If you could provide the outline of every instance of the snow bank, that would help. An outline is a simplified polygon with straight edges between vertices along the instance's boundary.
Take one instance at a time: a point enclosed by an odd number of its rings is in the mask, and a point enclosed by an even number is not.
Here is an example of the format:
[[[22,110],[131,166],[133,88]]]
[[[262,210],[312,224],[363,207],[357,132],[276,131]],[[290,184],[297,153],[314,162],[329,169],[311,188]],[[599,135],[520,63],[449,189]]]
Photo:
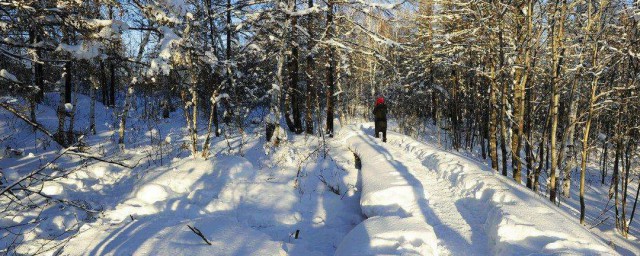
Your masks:
[[[436,255],[437,241],[433,228],[418,218],[402,218],[395,216],[387,217],[374,217],[366,220],[357,226],[345,237],[340,245],[337,249],[335,255],[392,255],[396,254],[407,255]]]
[[[361,174],[362,178],[361,203],[362,211],[367,217],[380,216],[392,216],[407,217],[421,214],[419,207],[420,202],[426,204],[426,199],[423,191],[417,191],[416,188],[422,185],[409,174],[407,169],[403,164],[391,159],[391,156],[381,147],[362,136],[356,136],[347,140],[350,147],[362,160]]]
[[[361,159],[362,165],[360,172],[361,178],[361,198],[360,203],[363,214],[370,218],[358,225],[345,237],[336,251],[336,255],[372,255],[391,254],[414,255],[437,255],[437,240],[433,227],[426,223],[424,207],[428,206],[427,198],[421,189],[421,184],[408,172],[408,168],[401,163],[393,160],[391,156],[385,149],[369,139],[363,134],[351,137],[346,140],[351,149]]]
[[[441,179],[447,180],[463,199],[459,200],[460,205],[476,213],[476,216],[485,220],[485,228],[493,254],[498,255],[560,254],[599,255],[618,255],[613,250],[578,223],[576,218],[563,212],[544,198],[537,195],[523,186],[515,184],[507,178],[493,172],[489,167],[463,156],[445,152],[405,137],[399,144],[408,152],[413,154],[420,160],[425,167],[438,173]]]

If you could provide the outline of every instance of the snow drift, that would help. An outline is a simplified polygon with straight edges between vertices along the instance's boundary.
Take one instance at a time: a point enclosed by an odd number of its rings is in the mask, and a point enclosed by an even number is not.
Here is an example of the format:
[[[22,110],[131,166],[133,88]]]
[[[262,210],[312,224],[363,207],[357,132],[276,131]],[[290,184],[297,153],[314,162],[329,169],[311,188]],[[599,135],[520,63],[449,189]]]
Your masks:
[[[381,146],[377,145],[365,136],[361,134],[347,138],[347,143],[352,151],[362,160],[362,166],[360,172],[362,186],[360,203],[363,214],[369,217],[347,234],[336,251],[336,255],[372,255],[391,254],[414,255],[437,255],[437,240],[433,228],[424,221],[424,208],[428,205],[425,193],[415,189],[420,186],[418,181],[411,178],[406,167],[392,159]]]
[[[446,152],[406,137],[401,141],[395,142],[408,153],[412,153],[416,157],[430,170],[437,172],[441,179],[447,180],[461,198],[460,204],[485,219],[485,231],[489,238],[490,247],[494,255],[564,254],[595,255],[618,255],[612,249],[578,223],[574,217],[568,215],[546,200],[523,186],[515,184],[507,178],[493,172],[489,167],[466,157]]]

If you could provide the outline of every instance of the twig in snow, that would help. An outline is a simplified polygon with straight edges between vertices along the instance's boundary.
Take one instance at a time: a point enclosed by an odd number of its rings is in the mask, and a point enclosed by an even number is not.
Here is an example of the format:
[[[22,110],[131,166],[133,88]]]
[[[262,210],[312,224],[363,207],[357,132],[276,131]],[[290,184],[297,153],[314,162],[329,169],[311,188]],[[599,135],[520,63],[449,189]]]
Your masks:
[[[134,165],[129,165],[124,163],[111,160],[103,158],[99,156],[85,153],[73,150],[68,152],[68,154],[70,154],[87,158],[95,160],[102,162],[113,164],[126,168],[131,169],[135,168],[139,163],[141,159]]]
[[[607,217],[603,219],[599,222],[595,224],[590,227],[589,226],[589,230],[599,226],[600,225],[605,222],[609,219],[609,216],[607,216]]]
[[[209,245],[212,245],[204,236],[200,230],[195,227],[193,227],[189,225],[187,225],[191,231],[192,231],[201,238],[203,239],[203,241]]]
[[[28,179],[41,172],[50,166],[57,160],[74,147],[69,147],[67,148],[66,148],[51,161],[40,168],[17,180],[13,183],[5,187],[0,191],[0,195],[4,194],[8,191],[22,182]]]
[[[340,196],[342,193],[340,191],[340,187],[338,186],[337,188],[333,186],[327,182],[323,175],[319,175],[317,176],[320,181],[329,188],[329,190],[335,194]]]

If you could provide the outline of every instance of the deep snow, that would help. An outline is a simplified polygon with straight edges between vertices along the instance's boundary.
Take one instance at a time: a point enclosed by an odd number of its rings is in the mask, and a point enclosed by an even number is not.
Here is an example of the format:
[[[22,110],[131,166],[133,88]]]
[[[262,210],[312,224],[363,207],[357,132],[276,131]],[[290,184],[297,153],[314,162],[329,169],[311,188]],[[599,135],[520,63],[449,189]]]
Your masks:
[[[297,136],[273,150],[265,150],[261,127],[245,127],[253,133],[238,136],[230,131],[212,142],[212,156],[208,160],[191,158],[183,143],[187,140],[181,113],[173,113],[169,120],[142,120],[142,107],[133,112],[128,122],[126,151],[119,152],[115,137],[112,110],[98,105],[97,135],[86,137],[89,152],[137,166],[131,169],[99,162],[83,160],[76,156],[64,156],[45,172],[60,177],[41,185],[45,194],[58,198],[78,202],[98,213],[89,214],[72,206],[38,198],[42,210],[0,212],[1,227],[16,227],[0,230],[0,253],[18,254],[109,255],[331,255],[343,237],[363,219],[358,203],[357,174],[352,157],[346,146],[333,143],[323,144],[321,138]],[[60,150],[51,141],[46,148],[40,143],[46,139],[22,131],[30,131],[29,127],[6,112],[0,111],[3,116],[0,123],[3,145],[24,151],[24,156],[0,158],[0,166],[7,184],[52,159]],[[49,105],[39,106],[40,121],[53,131],[57,122],[52,107],[57,103],[56,95],[48,95]],[[82,130],[88,128],[86,108],[78,108],[77,127]],[[205,244],[187,225],[197,228],[212,245]],[[87,104],[88,98],[79,96],[79,102]]]
[[[485,165],[472,159],[444,151],[393,132],[388,133],[389,144],[373,139],[371,124],[351,126],[353,136],[346,141],[359,156],[362,162],[362,185],[361,206],[366,216],[391,216],[412,222],[421,221],[422,239],[407,239],[404,228],[392,229],[371,229],[366,232],[357,229],[351,232],[359,234],[360,239],[345,240],[339,248],[337,255],[357,255],[355,248],[367,248],[377,254],[387,254],[392,243],[397,252],[406,252],[408,247],[422,249],[409,251],[416,254],[453,255],[487,255],[570,254],[605,255],[616,255],[614,251],[577,222],[575,218],[562,211],[534,193],[493,172]],[[428,239],[432,232],[437,238],[437,249],[430,248]],[[388,242],[377,245],[371,242],[382,237]],[[413,224],[410,231],[414,233],[419,225]],[[351,240],[369,244],[350,244]],[[356,235],[350,233],[348,237]]]

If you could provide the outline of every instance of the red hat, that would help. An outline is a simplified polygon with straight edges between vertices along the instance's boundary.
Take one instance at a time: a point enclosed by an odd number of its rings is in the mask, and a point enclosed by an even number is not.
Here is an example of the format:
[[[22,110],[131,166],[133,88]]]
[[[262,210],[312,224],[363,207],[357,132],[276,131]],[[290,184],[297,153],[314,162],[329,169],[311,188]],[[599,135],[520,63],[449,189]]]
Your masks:
[[[375,104],[376,106],[384,103],[384,98],[382,97],[380,97],[378,98],[377,99]]]

